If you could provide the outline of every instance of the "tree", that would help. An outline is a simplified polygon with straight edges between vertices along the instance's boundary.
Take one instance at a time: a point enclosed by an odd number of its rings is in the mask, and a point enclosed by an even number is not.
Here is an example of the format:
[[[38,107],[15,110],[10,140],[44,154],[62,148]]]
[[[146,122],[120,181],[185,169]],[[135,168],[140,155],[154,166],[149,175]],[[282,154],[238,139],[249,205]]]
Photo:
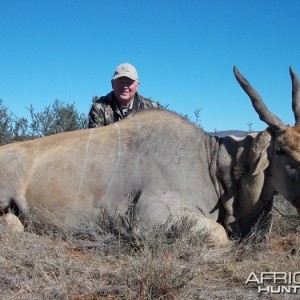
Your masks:
[[[252,122],[248,122],[247,124],[248,128],[248,132],[252,132],[252,127],[253,123]]]
[[[201,121],[200,117],[202,109],[203,108],[195,108],[194,114],[195,116],[196,121],[195,119],[195,124],[199,126],[201,129]]]
[[[31,104],[28,110],[30,113],[30,120],[23,117],[18,117],[9,110],[3,103],[2,99],[0,99],[0,145],[10,143],[13,141],[17,141],[26,140],[49,135],[59,133],[66,131],[78,130],[80,129],[87,128],[87,118],[83,113],[79,113],[73,104],[67,104],[56,99],[53,104],[48,106],[43,110],[37,113]]]
[[[50,135],[59,133],[67,131],[71,131],[86,128],[87,126],[87,120],[85,115],[77,111],[74,104],[67,104],[56,99],[53,104],[46,107],[43,111],[35,113],[34,109],[31,105],[29,109],[31,118],[31,122],[29,126],[32,136],[38,137]]]
[[[7,107],[3,105],[3,102],[1,98],[0,101],[0,144],[6,144],[11,142],[14,138],[13,130],[14,118],[13,114],[9,111]]]

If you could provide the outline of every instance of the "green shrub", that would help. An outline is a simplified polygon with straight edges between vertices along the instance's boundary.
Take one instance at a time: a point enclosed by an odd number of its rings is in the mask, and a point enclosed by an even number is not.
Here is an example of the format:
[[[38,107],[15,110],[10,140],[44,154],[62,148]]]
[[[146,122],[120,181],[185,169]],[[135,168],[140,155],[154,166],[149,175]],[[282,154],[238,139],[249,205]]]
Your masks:
[[[83,113],[79,113],[74,104],[68,104],[56,99],[53,104],[46,107],[39,112],[35,112],[32,104],[28,110],[30,114],[30,118],[29,120],[24,117],[18,117],[13,113],[4,105],[2,100],[0,98],[0,144],[5,144],[10,143],[13,141],[19,141],[31,139],[39,137],[46,136],[63,132],[82,129],[87,127],[87,118]]]

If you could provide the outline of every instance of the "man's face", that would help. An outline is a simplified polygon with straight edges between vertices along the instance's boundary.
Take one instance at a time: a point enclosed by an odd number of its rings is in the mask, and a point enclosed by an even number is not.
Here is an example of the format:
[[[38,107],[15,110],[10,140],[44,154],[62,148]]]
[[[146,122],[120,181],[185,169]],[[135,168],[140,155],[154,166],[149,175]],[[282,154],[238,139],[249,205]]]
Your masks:
[[[131,79],[127,77],[121,77],[114,80],[112,80],[112,85],[113,91],[116,97],[120,103],[121,104],[125,105],[129,103],[130,101],[134,96],[138,88],[139,84],[139,82]]]

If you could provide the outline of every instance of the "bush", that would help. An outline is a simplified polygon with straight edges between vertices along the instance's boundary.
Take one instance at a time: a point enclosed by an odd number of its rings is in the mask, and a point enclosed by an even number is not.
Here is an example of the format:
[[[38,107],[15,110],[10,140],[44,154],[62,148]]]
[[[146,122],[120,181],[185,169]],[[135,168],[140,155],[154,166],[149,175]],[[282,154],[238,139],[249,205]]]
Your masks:
[[[74,104],[68,104],[56,99],[53,104],[48,106],[40,112],[36,112],[32,105],[28,110],[30,114],[30,120],[23,117],[18,117],[10,111],[7,107],[3,105],[3,102],[0,98],[0,144],[5,144],[16,141],[31,139],[38,137],[46,136],[63,132],[82,129],[87,127],[87,117],[82,113],[78,112]]]
[[[83,114],[78,112],[74,104],[67,104],[56,99],[53,104],[46,107],[43,111],[35,113],[32,105],[29,109],[30,114],[31,118],[31,123],[29,127],[31,131],[32,136],[36,136],[40,137],[59,133],[67,131],[71,131],[86,128],[86,118]]]
[[[14,126],[13,125],[15,120],[13,115],[8,109],[8,108],[3,105],[3,102],[1,98],[0,100],[0,144],[4,144],[8,143],[12,141],[14,136],[13,131]]]

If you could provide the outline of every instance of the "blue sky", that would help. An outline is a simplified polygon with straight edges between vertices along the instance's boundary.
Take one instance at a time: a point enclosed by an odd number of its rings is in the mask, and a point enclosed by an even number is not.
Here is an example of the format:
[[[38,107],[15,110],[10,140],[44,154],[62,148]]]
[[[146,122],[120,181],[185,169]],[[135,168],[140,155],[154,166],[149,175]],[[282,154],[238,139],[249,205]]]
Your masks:
[[[240,88],[233,75],[232,69],[235,64],[242,73],[257,89],[271,111],[280,117],[284,122],[293,125],[294,121],[291,106],[291,83],[288,69],[290,65],[300,75],[300,0],[255,0],[251,1],[215,0],[153,0],[149,1],[119,0],[0,0],[0,98],[9,109],[19,116],[27,116],[27,108],[31,105],[38,111],[53,103],[55,99],[68,103],[74,103],[79,111],[87,114],[93,97],[107,94],[111,89],[110,80],[116,66],[123,62],[129,62],[135,65],[138,70],[141,83],[139,91],[143,96],[159,101],[170,109],[183,114],[188,114],[193,120],[195,108],[201,109],[201,125],[208,131],[234,129],[248,130],[248,123],[252,123],[252,130],[263,130],[267,126],[259,120],[251,105],[249,98]]]

